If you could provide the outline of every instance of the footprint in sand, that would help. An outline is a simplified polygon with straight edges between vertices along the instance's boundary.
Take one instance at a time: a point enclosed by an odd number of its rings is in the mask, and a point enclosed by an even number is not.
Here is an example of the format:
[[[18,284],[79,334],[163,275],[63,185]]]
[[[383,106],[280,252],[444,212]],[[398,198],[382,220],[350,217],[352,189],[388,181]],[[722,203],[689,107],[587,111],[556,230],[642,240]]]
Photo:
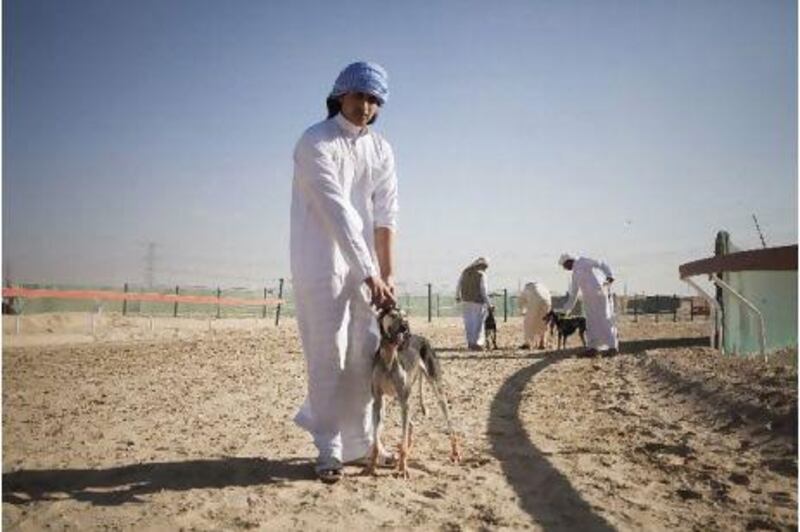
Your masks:
[[[733,473],[729,476],[729,480],[735,484],[744,486],[749,485],[750,479],[747,474],[739,473]]]
[[[677,489],[676,493],[683,501],[689,500],[697,500],[702,499],[702,495],[695,491],[687,488]]]

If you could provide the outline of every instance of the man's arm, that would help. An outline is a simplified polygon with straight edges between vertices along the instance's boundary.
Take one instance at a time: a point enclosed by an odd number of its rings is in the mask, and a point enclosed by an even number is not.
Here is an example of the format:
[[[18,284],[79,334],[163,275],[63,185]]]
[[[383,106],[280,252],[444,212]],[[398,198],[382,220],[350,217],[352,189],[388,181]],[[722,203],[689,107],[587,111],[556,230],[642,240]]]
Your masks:
[[[294,177],[302,194],[307,197],[312,208],[322,221],[327,232],[333,236],[349,266],[364,279],[379,275],[359,226],[360,217],[345,196],[337,177],[338,170],[328,149],[302,138],[296,148],[294,158],[295,169]]]
[[[489,294],[488,290],[487,279],[485,272],[480,275],[480,287],[479,285],[481,299],[486,305],[490,304]]]
[[[602,260],[599,264],[599,268],[603,271],[606,276],[606,279],[608,283],[612,283],[614,280],[614,275],[609,265],[604,262]]]
[[[577,302],[578,292],[579,289],[577,279],[577,274],[573,270],[568,300],[565,304],[560,311],[565,314],[569,314],[572,310]]]
[[[603,261],[599,261],[592,259],[587,259],[592,268],[600,269],[604,274],[608,283],[613,282],[614,278],[613,273],[607,263]]]
[[[377,227],[374,231],[376,251],[380,273],[380,277],[389,288],[393,294],[395,293],[394,270],[394,233],[392,229],[387,227]]]
[[[384,304],[395,305],[394,256],[394,231],[397,224],[398,208],[398,194],[393,152],[388,142],[382,141],[379,145],[382,156],[380,166],[374,170],[373,177],[375,181],[375,188],[372,195],[374,224],[374,240],[379,272],[378,281],[378,295],[384,299]],[[377,291],[370,286],[375,297]]]

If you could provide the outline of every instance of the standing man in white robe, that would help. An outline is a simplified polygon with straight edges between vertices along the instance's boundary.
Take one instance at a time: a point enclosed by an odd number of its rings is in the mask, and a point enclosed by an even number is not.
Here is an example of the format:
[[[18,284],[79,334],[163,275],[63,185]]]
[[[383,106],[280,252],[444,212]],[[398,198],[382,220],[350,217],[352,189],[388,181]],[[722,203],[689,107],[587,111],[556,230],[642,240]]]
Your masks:
[[[463,318],[468,349],[476,351],[482,351],[485,341],[485,331],[484,327],[489,305],[490,304],[487,285],[486,274],[489,265],[487,260],[483,257],[479,257],[463,270],[457,285],[456,296],[456,301],[462,303]]]
[[[379,333],[372,305],[385,306],[394,305],[393,239],[398,213],[397,184],[393,152],[390,144],[370,127],[389,96],[386,71],[376,63],[358,62],[346,67],[339,75],[327,99],[328,119],[314,125],[305,131],[295,147],[291,211],[290,251],[297,320],[308,371],[308,391],[306,400],[294,420],[312,435],[318,454],[315,470],[321,481],[335,482],[342,477],[342,463],[365,458],[372,444],[372,402],[370,378],[373,357],[379,343]]]
[[[606,293],[605,286],[611,284],[614,280],[613,274],[608,264],[586,257],[575,257],[565,252],[559,259],[559,264],[565,269],[572,272],[572,277],[568,300],[560,311],[568,314],[576,303],[579,289],[582,294],[587,326],[586,334],[588,347],[585,356],[596,356],[602,346],[608,347],[605,356],[615,356],[618,352],[618,340],[617,331],[614,321],[613,299],[610,294]]]
[[[536,348],[545,349],[545,339],[548,329],[547,323],[543,320],[545,316],[551,309],[551,294],[547,287],[540,281],[527,282],[517,299],[519,311],[524,314],[523,325],[523,343],[519,348],[524,349]]]

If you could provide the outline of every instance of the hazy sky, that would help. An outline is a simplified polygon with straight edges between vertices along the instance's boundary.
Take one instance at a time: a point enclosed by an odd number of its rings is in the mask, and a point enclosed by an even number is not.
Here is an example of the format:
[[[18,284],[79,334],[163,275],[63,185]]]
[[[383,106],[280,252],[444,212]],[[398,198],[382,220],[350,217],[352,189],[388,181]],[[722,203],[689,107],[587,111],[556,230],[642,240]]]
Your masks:
[[[354,60],[376,60],[389,71],[391,96],[376,125],[392,144],[397,158],[401,207],[397,255],[397,276],[408,290],[421,291],[424,282],[451,288],[463,266],[479,255],[490,257],[490,287],[516,289],[522,279],[543,279],[556,293],[566,289],[568,275],[555,264],[564,250],[606,259],[616,271],[619,292],[688,293],[678,278],[678,264],[712,254],[715,231],[726,228],[740,248],[761,247],[751,214],[756,214],[769,246],[797,243],[797,7],[795,1],[757,0],[438,2],[400,2],[7,0],[3,1],[3,260],[6,278],[27,282],[142,283],[146,275],[149,242],[155,243],[152,263],[156,283],[263,287],[288,274],[288,236],[292,149],[302,130],[324,117],[324,100],[339,70]]]

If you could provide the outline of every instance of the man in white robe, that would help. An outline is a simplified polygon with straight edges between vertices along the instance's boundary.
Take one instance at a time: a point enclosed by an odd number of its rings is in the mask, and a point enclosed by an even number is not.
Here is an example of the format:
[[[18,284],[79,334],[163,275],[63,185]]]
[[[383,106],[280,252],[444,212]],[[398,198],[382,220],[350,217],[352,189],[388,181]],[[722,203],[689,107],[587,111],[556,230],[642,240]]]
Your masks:
[[[457,284],[456,301],[462,304],[463,318],[468,349],[476,351],[483,351],[485,340],[485,321],[490,303],[485,272],[488,268],[488,261],[484,257],[480,257],[464,269]]]
[[[523,325],[523,345],[519,348],[526,349],[534,347],[545,349],[545,339],[548,329],[547,323],[543,320],[545,316],[551,309],[551,295],[547,287],[542,282],[534,281],[526,283],[518,298],[517,303],[521,313],[524,314]]]
[[[394,304],[393,239],[398,212],[397,185],[393,153],[389,142],[369,127],[388,98],[387,74],[381,65],[359,61],[348,66],[339,75],[327,100],[329,118],[305,130],[295,148],[291,211],[290,251],[297,320],[308,371],[308,394],[294,421],[311,433],[318,452],[316,471],[322,481],[333,482],[341,478],[343,463],[366,457],[372,443],[372,399],[370,387],[371,365],[380,339],[372,304],[382,306]]]
[[[606,292],[605,287],[614,281],[614,276],[610,268],[606,263],[586,257],[575,257],[566,253],[559,258],[559,264],[565,269],[572,272],[572,277],[568,300],[560,311],[568,314],[576,303],[579,290],[582,295],[587,327],[586,333],[587,343],[586,356],[593,356],[597,354],[601,347],[606,347],[605,355],[614,357],[618,352],[618,340],[617,331],[614,321],[613,299],[610,293]]]

